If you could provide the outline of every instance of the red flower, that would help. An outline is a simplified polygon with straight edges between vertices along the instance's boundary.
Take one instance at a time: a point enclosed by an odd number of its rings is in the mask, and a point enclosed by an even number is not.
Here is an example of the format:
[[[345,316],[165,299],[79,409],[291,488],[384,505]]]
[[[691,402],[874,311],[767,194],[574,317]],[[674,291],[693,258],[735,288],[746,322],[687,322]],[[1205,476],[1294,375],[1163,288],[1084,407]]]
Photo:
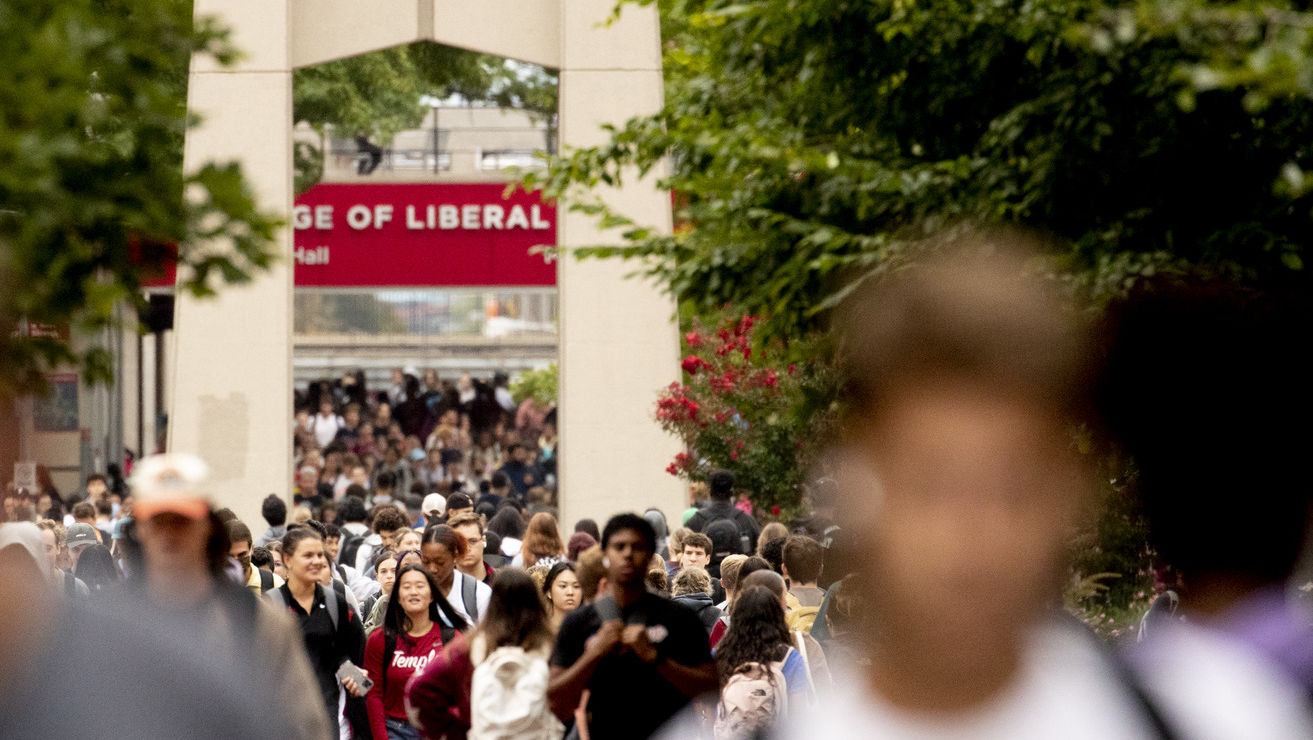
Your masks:
[[[771,505],[771,512],[773,516],[778,517],[780,513],[780,509],[779,505]]]
[[[685,337],[685,341],[690,347],[695,348],[701,344],[702,339],[696,331],[686,333]]]
[[[673,476],[678,476],[679,471],[675,463],[671,462],[666,469],[666,472]]]
[[[696,375],[699,370],[703,368],[709,368],[710,366],[707,362],[697,355],[689,355],[683,359],[681,365],[683,370],[691,375]]]
[[[739,453],[736,451],[734,451],[730,453],[730,459],[733,460],[737,460],[739,457]]]
[[[797,366],[791,362],[788,366],[787,371],[788,375],[792,376],[795,372]]]

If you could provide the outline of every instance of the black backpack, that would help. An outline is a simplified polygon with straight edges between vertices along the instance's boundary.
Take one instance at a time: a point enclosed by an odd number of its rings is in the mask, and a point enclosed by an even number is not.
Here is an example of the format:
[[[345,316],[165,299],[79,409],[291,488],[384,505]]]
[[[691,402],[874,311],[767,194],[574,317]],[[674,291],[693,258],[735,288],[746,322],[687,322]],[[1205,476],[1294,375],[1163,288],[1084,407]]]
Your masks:
[[[351,533],[345,530],[342,530],[343,539],[339,551],[337,562],[340,564],[348,564],[354,567],[359,548],[364,541],[364,536]]]
[[[260,593],[263,594],[268,592],[275,587],[275,583],[273,573],[262,568],[255,569],[259,575],[260,583]]]

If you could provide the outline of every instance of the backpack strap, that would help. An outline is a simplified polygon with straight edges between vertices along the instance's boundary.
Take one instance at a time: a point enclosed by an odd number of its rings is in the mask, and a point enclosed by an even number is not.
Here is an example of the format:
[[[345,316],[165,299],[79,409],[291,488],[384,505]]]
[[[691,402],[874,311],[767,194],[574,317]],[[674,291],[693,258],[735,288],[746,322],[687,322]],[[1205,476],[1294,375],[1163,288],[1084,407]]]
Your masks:
[[[338,630],[340,621],[341,600],[338,595],[336,582],[329,588],[323,588],[327,609],[335,632]],[[318,583],[316,588],[322,588]]]
[[[809,702],[814,705],[817,701],[816,688],[812,673],[807,649],[804,636],[801,631],[794,631],[794,637],[797,644],[798,651],[802,657],[808,686],[807,693]]]
[[[462,579],[461,594],[463,603],[467,613],[470,617],[471,621],[477,623],[479,616],[477,601],[477,588],[478,582],[474,579],[462,573]]]
[[[344,584],[348,581],[347,573],[343,564],[339,562],[336,566],[337,573],[340,575],[342,580]]]
[[[289,601],[284,591],[286,584],[284,586],[270,590],[264,595],[281,608],[286,610],[289,606]]]
[[[273,589],[275,581],[271,572],[263,569],[264,568],[257,568],[256,570],[259,575],[260,583],[260,590],[262,594],[266,593]]]

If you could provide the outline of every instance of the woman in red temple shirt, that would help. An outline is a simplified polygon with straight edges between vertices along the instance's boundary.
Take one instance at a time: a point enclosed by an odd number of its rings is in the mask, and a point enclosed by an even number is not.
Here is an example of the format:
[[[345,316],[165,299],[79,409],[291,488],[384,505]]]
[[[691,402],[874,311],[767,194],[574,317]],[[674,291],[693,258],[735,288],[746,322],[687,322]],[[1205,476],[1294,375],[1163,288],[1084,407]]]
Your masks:
[[[419,565],[407,565],[400,569],[393,584],[382,629],[371,633],[365,646],[364,666],[374,683],[367,695],[366,702],[372,734],[376,740],[419,740],[419,731],[407,722],[404,701],[405,687],[411,676],[422,671],[454,637],[457,631],[467,629],[466,621],[446,600],[426,569]]]

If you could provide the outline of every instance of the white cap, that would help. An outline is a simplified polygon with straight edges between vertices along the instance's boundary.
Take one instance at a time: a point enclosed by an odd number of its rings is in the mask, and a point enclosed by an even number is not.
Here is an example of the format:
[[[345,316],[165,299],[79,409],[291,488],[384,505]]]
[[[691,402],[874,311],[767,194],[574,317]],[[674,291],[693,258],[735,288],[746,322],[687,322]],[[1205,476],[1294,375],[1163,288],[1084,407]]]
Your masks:
[[[169,453],[145,457],[134,465],[130,481],[135,501],[134,518],[146,519],[158,513],[171,512],[194,519],[201,519],[208,515],[209,504],[204,492],[206,482],[208,478],[208,466],[197,456],[184,453]]]

